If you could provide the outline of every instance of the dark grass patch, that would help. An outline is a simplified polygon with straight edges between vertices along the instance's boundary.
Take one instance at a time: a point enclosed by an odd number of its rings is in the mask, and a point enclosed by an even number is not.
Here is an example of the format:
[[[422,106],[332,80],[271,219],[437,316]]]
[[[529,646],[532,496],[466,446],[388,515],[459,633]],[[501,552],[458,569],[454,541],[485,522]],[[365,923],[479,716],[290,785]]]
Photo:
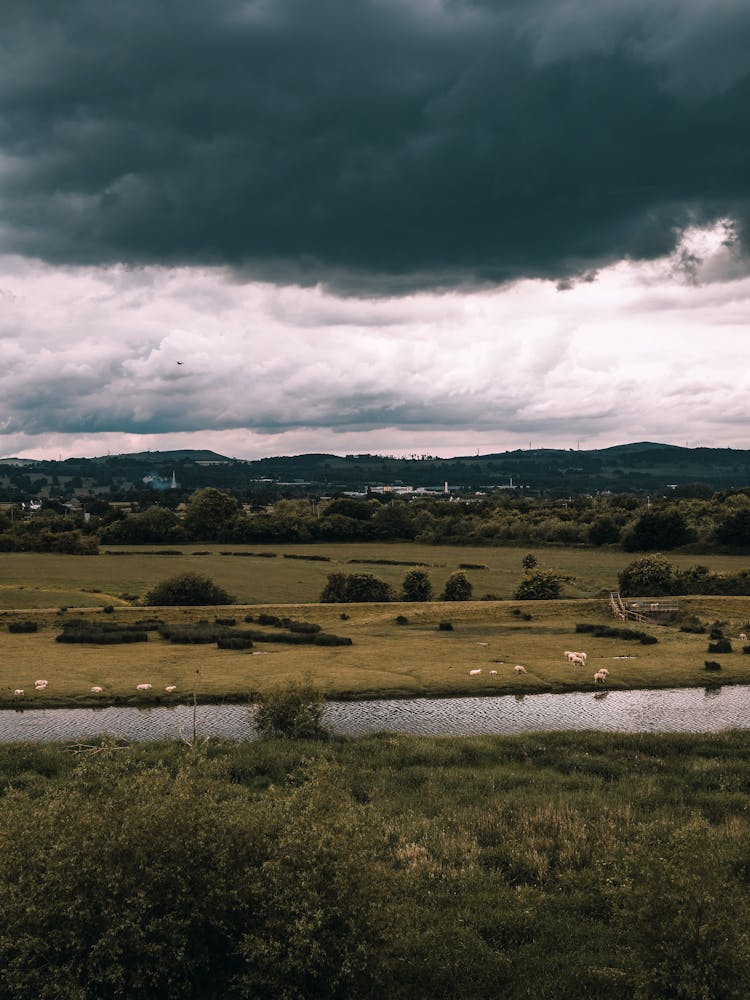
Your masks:
[[[310,561],[329,562],[331,561],[331,557],[319,555],[296,554],[284,553],[283,558],[286,559],[293,559]]]
[[[21,621],[17,622],[11,622],[8,626],[8,632],[17,634],[24,633],[34,633],[38,631],[38,623],[31,621]]]
[[[631,629],[619,627],[588,623],[578,623],[575,627],[575,632],[590,634],[595,637],[616,638],[631,641],[638,641],[644,644],[654,644],[658,642],[658,639],[650,634],[641,630]]]
[[[230,650],[243,650],[252,648],[254,644],[252,640],[248,637],[229,636],[217,639],[217,645],[219,649]]]

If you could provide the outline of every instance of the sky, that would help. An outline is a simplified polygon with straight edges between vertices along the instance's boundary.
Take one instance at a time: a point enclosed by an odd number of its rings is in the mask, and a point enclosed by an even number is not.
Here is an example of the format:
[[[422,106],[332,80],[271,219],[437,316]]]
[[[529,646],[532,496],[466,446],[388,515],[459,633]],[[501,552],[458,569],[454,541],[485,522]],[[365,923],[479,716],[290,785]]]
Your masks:
[[[0,8],[0,456],[52,458],[175,448],[209,448],[240,459],[308,452],[463,455],[532,447],[594,448],[635,441],[750,448],[750,6],[743,0],[307,0],[6,0]]]

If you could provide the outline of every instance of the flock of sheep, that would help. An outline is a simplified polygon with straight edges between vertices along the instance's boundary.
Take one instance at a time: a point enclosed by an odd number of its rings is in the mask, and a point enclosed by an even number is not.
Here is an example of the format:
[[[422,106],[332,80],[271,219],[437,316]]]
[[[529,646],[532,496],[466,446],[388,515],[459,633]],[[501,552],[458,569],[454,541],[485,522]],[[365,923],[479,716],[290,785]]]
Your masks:
[[[587,653],[582,651],[576,651],[566,650],[563,655],[571,664],[586,666],[587,658]],[[609,674],[609,670],[605,668],[601,668],[594,673],[593,678],[595,685],[606,683]],[[527,674],[526,668],[520,664],[516,664],[513,668],[515,675]],[[469,670],[469,676],[480,676],[482,673],[482,668],[474,668]],[[488,672],[491,677],[497,676],[497,670],[492,669]],[[486,643],[480,643],[480,645],[486,645]]]
[[[48,686],[48,681],[44,679],[37,679],[34,685],[36,691],[44,691]],[[141,683],[136,686],[136,690],[140,692],[146,692],[152,690],[152,684],[148,683]],[[102,694],[104,689],[100,686],[93,686],[89,689],[91,694]],[[177,689],[176,685],[169,685],[165,687],[165,693],[174,693]],[[24,696],[26,690],[18,688],[14,690],[14,696],[19,697]]]

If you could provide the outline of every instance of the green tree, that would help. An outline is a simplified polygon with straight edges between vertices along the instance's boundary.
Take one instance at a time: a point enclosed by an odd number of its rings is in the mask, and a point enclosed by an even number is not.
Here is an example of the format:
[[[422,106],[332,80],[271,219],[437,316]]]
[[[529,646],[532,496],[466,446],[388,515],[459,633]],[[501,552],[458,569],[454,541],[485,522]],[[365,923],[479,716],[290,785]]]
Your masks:
[[[402,583],[402,600],[409,602],[422,602],[431,601],[433,597],[433,590],[431,581],[428,573],[423,570],[414,569],[407,572]]]
[[[468,601],[472,599],[473,587],[463,571],[456,571],[449,576],[441,596],[441,600],[446,601]]]
[[[632,596],[666,596],[675,593],[678,588],[675,574],[672,566],[664,556],[657,555],[643,557],[634,561],[624,568],[618,576],[620,590],[623,595]]]
[[[241,504],[233,497],[212,487],[196,490],[187,502],[183,522],[185,530],[192,539],[200,541],[214,541],[230,537],[234,522],[241,510]]]
[[[144,604],[152,606],[195,606],[226,605],[234,603],[234,598],[207,576],[194,572],[187,572],[162,581],[145,595]]]
[[[328,576],[326,585],[321,593],[319,599],[321,603],[357,603],[386,602],[391,601],[393,596],[390,585],[370,574],[353,574],[333,573]]]
[[[520,583],[514,592],[514,598],[518,600],[553,600],[561,597],[562,587],[565,577],[553,570],[540,569],[528,574]]]
[[[689,527],[683,513],[674,506],[663,508],[653,508],[645,512],[624,535],[622,543],[626,551],[639,551],[670,550],[694,540],[694,533]]]

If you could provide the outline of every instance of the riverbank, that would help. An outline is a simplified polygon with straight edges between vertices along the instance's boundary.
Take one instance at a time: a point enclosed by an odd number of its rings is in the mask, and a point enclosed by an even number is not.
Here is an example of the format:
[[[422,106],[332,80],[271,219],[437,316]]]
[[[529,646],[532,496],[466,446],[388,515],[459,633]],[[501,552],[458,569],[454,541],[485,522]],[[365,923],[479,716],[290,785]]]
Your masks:
[[[100,609],[45,610],[6,612],[0,619],[0,706],[7,708],[53,708],[189,704],[245,703],[261,692],[309,678],[329,700],[436,698],[606,690],[638,690],[750,684],[750,656],[743,656],[739,634],[749,628],[750,598],[682,598],[681,618],[710,625],[718,622],[734,648],[729,654],[709,653],[709,633],[681,632],[678,621],[666,626],[616,622],[604,600],[436,602],[413,604],[238,606],[215,608],[116,608],[109,614]],[[240,630],[249,628],[266,636],[247,650],[221,650],[215,644],[185,645],[170,643],[151,630],[147,641],[124,645],[64,644],[56,641],[65,621],[94,621],[128,625],[152,619],[185,625],[231,619]],[[257,624],[261,613],[321,626],[321,630],[352,640],[349,646],[290,645],[276,641],[282,629]],[[621,627],[652,637],[645,645],[636,635],[598,636],[579,631],[581,625]],[[564,657],[565,650],[585,650],[587,666],[572,666]],[[10,624],[29,619],[39,630],[31,633],[10,632]],[[604,685],[595,684],[593,674],[604,667],[609,671]],[[719,662],[719,670],[706,671],[706,660]],[[35,690],[36,679],[49,682],[44,690]]]

